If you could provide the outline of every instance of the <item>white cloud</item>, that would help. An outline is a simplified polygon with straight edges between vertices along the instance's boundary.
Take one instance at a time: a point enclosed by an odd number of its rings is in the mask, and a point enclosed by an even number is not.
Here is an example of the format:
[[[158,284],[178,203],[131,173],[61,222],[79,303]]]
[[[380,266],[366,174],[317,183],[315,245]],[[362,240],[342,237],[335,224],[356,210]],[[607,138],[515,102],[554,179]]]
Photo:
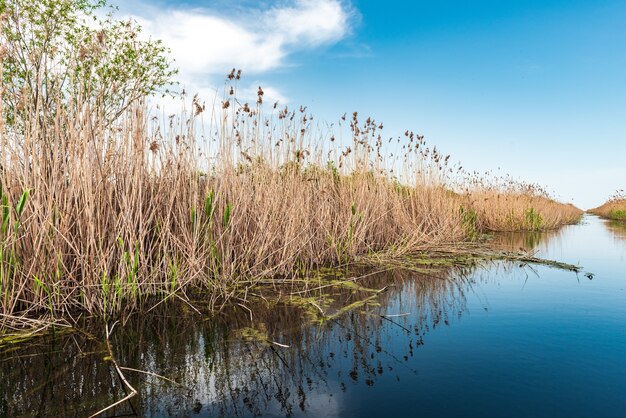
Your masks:
[[[172,50],[172,55],[182,74],[195,76],[202,75],[226,74],[231,67],[241,68],[248,72],[261,72],[277,68],[285,56],[282,39],[274,34],[266,34],[258,33],[242,25],[224,18],[198,12],[182,10],[174,10],[153,17],[149,20],[142,18],[146,31],[156,38],[163,40],[164,44]]]
[[[353,15],[352,8],[341,0],[292,0],[277,6],[261,9],[236,10],[230,14],[223,6],[219,9],[195,8],[180,6],[158,8],[142,2],[127,3],[121,7],[121,14],[139,21],[147,35],[161,40],[172,50],[171,54],[179,71],[179,79],[189,92],[205,91],[219,84],[232,67],[242,69],[243,73],[257,75],[289,65],[289,56],[293,53],[336,43],[348,35]],[[273,87],[264,85],[264,90],[275,99],[286,101],[283,95]]]
[[[344,9],[343,5],[335,0],[299,0],[295,7],[279,8],[271,10],[267,17],[269,31],[274,30],[283,36],[285,43],[310,45],[314,46],[336,41],[344,37],[347,32],[350,12]]]

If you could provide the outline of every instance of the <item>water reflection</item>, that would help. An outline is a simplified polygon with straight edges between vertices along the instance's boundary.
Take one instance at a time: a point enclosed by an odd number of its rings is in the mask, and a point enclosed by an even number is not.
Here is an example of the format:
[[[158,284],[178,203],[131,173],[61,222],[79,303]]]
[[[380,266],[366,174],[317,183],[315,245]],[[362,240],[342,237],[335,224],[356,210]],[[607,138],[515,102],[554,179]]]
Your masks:
[[[519,251],[528,252],[538,251],[545,252],[552,248],[558,247],[562,244],[563,236],[571,226],[567,226],[558,230],[554,230],[541,232],[537,231],[506,232],[502,233],[495,233],[492,238],[491,243],[504,250],[515,252]]]
[[[323,408],[326,414],[336,398],[354,386],[373,386],[383,376],[390,375],[396,380],[406,373],[418,373],[410,359],[424,342],[423,338],[431,329],[447,325],[464,311],[465,293],[471,284],[466,272],[455,271],[456,280],[452,280],[450,270],[426,275],[400,271],[372,275],[365,284],[369,287],[389,289],[374,300],[354,310],[325,322],[312,325],[308,316],[301,314],[300,309],[286,303],[254,306],[251,313],[236,307],[215,321],[190,316],[183,306],[163,308],[147,317],[135,317],[116,327],[112,340],[113,349],[120,365],[163,375],[180,382],[180,387],[157,377],[130,371],[125,372],[129,380],[139,391],[139,396],[112,411],[108,415],[173,416],[195,414],[214,416],[244,416],[271,413],[286,415]],[[67,416],[89,414],[125,396],[119,380],[108,362],[103,360],[107,353],[98,328],[90,326],[91,331],[63,337],[50,337],[16,351],[3,353],[1,357],[2,402],[0,413],[5,416],[52,414]],[[334,302],[347,303],[359,292],[344,290],[332,293]],[[252,327],[257,333],[241,332]]]
[[[604,224],[607,229],[611,234],[614,239],[622,241],[626,240],[626,222],[622,221],[610,220],[604,220]]]

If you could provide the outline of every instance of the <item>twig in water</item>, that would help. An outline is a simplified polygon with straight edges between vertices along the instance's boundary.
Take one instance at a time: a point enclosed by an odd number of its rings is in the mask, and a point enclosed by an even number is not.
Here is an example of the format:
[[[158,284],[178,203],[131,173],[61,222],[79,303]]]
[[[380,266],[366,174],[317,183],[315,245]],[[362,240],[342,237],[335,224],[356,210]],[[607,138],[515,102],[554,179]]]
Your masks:
[[[310,303],[320,311],[323,317],[326,317],[325,313],[322,309],[318,304],[311,300],[312,301],[309,301]]]
[[[411,334],[411,330],[410,330],[402,325],[388,318],[388,316],[384,315],[378,315],[383,319],[384,319],[401,328],[409,334]]]
[[[124,367],[120,366],[120,369],[134,372],[141,373],[159,378],[167,381],[187,389],[187,387],[173,380],[161,375],[151,372],[132,368],[128,367]]]
[[[134,397],[138,392],[126,379],[113,355],[109,337],[114,327],[117,322],[116,321],[110,331],[107,323],[106,328],[106,342],[111,362],[113,363],[117,373],[124,385],[128,388],[129,392],[125,397],[101,410],[89,416],[89,418],[93,418]]]
[[[267,341],[269,342],[280,347],[285,348],[290,348],[290,346],[288,345],[283,344],[269,340]]]
[[[253,315],[252,310],[243,304],[241,303],[237,303],[237,305],[241,307],[241,308],[245,310],[249,313],[251,323],[253,320]]]
[[[190,307],[197,313],[200,315],[202,315],[203,314],[188,301],[176,294],[173,295],[185,303]]]

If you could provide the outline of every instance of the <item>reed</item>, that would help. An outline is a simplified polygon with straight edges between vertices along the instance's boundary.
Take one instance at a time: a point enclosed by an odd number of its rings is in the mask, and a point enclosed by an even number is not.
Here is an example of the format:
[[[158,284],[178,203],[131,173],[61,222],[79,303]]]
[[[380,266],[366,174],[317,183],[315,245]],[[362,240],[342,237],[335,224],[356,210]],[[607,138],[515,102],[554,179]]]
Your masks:
[[[369,118],[363,121],[356,112],[342,117],[333,129],[313,123],[313,116],[303,107],[292,109],[264,104],[261,87],[255,105],[237,99],[237,84],[242,72],[231,72],[219,108],[208,107],[196,96],[192,97],[190,110],[159,118],[148,112],[145,100],[135,101],[113,121],[102,122],[107,112],[96,94],[78,93],[62,104],[59,98],[51,109],[29,94],[20,98],[20,130],[0,122],[0,186],[2,223],[0,233],[0,312],[4,326],[18,326],[26,318],[49,320],[73,317],[78,311],[107,316],[176,298],[186,299],[189,292],[204,292],[209,308],[218,309],[231,299],[243,296],[257,280],[275,275],[289,279],[316,267],[344,264],[370,254],[383,252],[394,256],[472,241],[484,230],[546,229],[576,220],[581,212],[528,189],[487,189],[459,180],[464,172],[436,149],[428,147],[423,137],[408,131],[399,138],[383,138],[383,125]]]
[[[591,209],[587,212],[610,219],[622,221],[626,221],[626,196],[623,190],[619,190],[612,195],[604,204],[596,208]]]
[[[473,186],[465,195],[468,207],[475,211],[476,223],[479,229],[491,231],[537,231],[555,229],[561,226],[578,222],[583,212],[579,209],[572,205],[559,202],[551,198],[547,192],[537,185],[517,182],[504,178],[496,181],[483,179],[473,182]]]

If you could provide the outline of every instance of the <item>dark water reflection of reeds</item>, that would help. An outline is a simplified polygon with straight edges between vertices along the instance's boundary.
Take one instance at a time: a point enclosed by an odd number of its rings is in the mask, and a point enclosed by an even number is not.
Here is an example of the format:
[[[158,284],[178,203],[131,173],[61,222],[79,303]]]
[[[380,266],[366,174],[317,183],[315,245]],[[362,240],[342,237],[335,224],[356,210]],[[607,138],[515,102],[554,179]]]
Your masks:
[[[501,249],[509,251],[523,251],[525,252],[537,250],[544,245],[554,245],[558,243],[563,233],[563,229],[555,230],[541,232],[539,231],[528,231],[514,232],[498,233],[494,234],[491,240],[491,243]]]
[[[296,308],[283,304],[262,304],[252,307],[252,323],[246,310],[235,306],[216,319],[208,320],[193,314],[183,305],[162,307],[146,315],[132,317],[124,324],[117,324],[112,337],[113,349],[120,365],[164,375],[181,383],[181,388],[156,377],[129,371],[124,373],[139,392],[139,396],[110,412],[110,417],[136,413],[141,416],[205,414],[223,416],[256,415],[270,410],[282,416],[304,411],[318,404],[321,399],[346,390],[352,384],[374,385],[385,374],[416,372],[408,361],[424,342],[423,338],[430,329],[448,324],[463,312],[466,291],[472,284],[462,271],[445,271],[428,275],[397,271],[372,275],[365,284],[372,288],[389,287],[376,301],[323,323],[314,324]],[[2,402],[0,411],[4,416],[35,415],[85,416],[125,396],[119,380],[109,362],[100,324],[88,324],[83,332],[67,336],[47,337],[1,355]],[[267,340],[290,346],[285,348],[263,340],[245,340],[237,330],[244,327],[252,327],[267,335]],[[344,289],[331,295],[335,302],[346,303],[357,292]],[[411,315],[383,317],[406,313]]]
[[[623,241],[626,240],[626,221],[606,220],[605,225],[607,229],[610,233],[614,239]]]

